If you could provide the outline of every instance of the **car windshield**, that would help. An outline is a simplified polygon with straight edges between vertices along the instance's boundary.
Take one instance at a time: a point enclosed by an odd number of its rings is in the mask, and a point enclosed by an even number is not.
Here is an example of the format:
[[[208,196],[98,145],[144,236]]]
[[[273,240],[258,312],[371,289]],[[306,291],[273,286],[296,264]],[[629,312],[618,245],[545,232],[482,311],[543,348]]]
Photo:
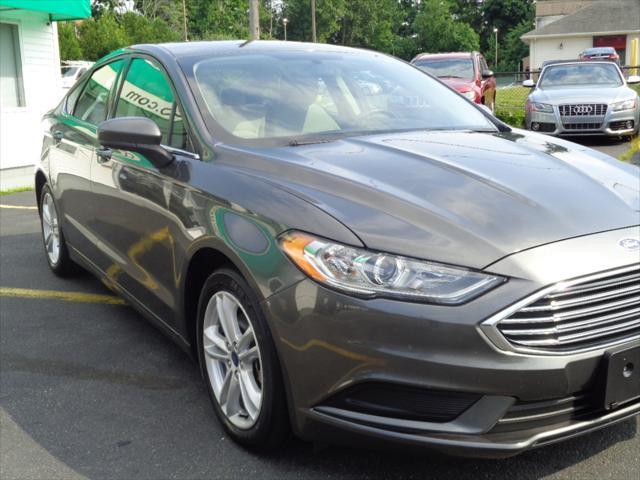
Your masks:
[[[546,67],[539,82],[539,88],[567,87],[572,86],[599,86],[616,87],[622,85],[622,80],[616,66],[612,63],[600,63],[596,64],[590,63],[579,64],[557,65]]]
[[[254,140],[284,138],[295,139],[306,136],[342,137],[380,132],[413,130],[452,129],[496,130],[495,125],[481,112],[454,92],[410,65],[383,55],[334,52],[289,52],[249,53],[203,60],[194,65],[194,76],[204,104],[213,121],[211,130],[220,127],[237,139]]]
[[[473,61],[469,58],[467,59],[440,59],[418,60],[415,63],[416,66],[425,71],[439,78],[451,77],[472,80],[474,76]]]

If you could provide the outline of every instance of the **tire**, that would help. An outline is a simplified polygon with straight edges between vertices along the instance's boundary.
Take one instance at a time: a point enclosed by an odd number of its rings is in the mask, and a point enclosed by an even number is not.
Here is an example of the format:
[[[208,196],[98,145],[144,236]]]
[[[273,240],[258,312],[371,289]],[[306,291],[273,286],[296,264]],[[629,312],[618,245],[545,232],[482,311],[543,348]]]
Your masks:
[[[232,439],[244,447],[262,451],[273,450],[282,444],[289,434],[288,412],[281,371],[274,344],[257,296],[238,272],[226,268],[215,271],[207,280],[201,292],[198,308],[197,344],[200,367],[216,415]],[[234,314],[228,312],[235,312],[235,328],[229,327],[230,323],[221,319],[234,318]],[[260,402],[256,402],[258,389],[260,393]],[[228,330],[235,330],[235,334],[226,334]],[[246,340],[252,335],[253,339]]]
[[[496,98],[497,94],[494,94],[491,104],[490,103],[489,107],[491,111],[491,112],[495,114]]]
[[[78,272],[78,266],[71,260],[61,226],[59,222],[60,217],[52,192],[46,183],[42,189],[40,197],[40,219],[42,236],[46,259],[51,270],[57,275],[61,277],[68,277]]]

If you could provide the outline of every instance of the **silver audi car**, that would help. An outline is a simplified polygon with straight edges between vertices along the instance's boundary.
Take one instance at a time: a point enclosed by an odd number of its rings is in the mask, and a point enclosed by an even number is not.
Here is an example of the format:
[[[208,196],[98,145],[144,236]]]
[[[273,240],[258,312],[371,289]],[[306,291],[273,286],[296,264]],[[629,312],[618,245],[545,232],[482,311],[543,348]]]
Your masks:
[[[555,63],[543,68],[537,83],[530,79],[524,81],[523,85],[533,89],[527,100],[525,110],[525,124],[527,129],[555,135],[589,135],[630,136],[638,132],[638,124],[640,117],[640,104],[637,93],[626,85],[640,82],[640,76],[630,76],[626,81],[619,67],[614,62],[577,62]]]

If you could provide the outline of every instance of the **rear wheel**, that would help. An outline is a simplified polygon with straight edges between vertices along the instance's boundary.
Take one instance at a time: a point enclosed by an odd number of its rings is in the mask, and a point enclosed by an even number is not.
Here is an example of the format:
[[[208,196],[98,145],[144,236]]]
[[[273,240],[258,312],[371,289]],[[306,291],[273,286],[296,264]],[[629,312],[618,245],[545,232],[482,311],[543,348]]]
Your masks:
[[[256,296],[244,279],[234,270],[222,269],[217,271],[206,281],[200,297],[198,313],[198,353],[201,367],[216,414],[232,438],[244,446],[263,450],[278,447],[287,436],[288,422],[284,389],[274,345]]]
[[[47,260],[49,266],[54,273],[60,276],[67,276],[76,272],[77,268],[76,264],[70,258],[60,222],[60,217],[51,191],[48,185],[43,186],[40,199],[40,212],[42,236]]]

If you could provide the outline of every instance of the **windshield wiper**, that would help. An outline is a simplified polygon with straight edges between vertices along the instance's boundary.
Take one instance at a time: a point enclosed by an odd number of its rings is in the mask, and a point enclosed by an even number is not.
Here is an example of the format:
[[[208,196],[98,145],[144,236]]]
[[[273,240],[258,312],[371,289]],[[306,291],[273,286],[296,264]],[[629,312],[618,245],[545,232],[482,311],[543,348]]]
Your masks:
[[[312,138],[306,139],[295,139],[291,140],[288,144],[290,146],[301,146],[308,145],[325,143],[329,143],[338,139],[336,138]]]

